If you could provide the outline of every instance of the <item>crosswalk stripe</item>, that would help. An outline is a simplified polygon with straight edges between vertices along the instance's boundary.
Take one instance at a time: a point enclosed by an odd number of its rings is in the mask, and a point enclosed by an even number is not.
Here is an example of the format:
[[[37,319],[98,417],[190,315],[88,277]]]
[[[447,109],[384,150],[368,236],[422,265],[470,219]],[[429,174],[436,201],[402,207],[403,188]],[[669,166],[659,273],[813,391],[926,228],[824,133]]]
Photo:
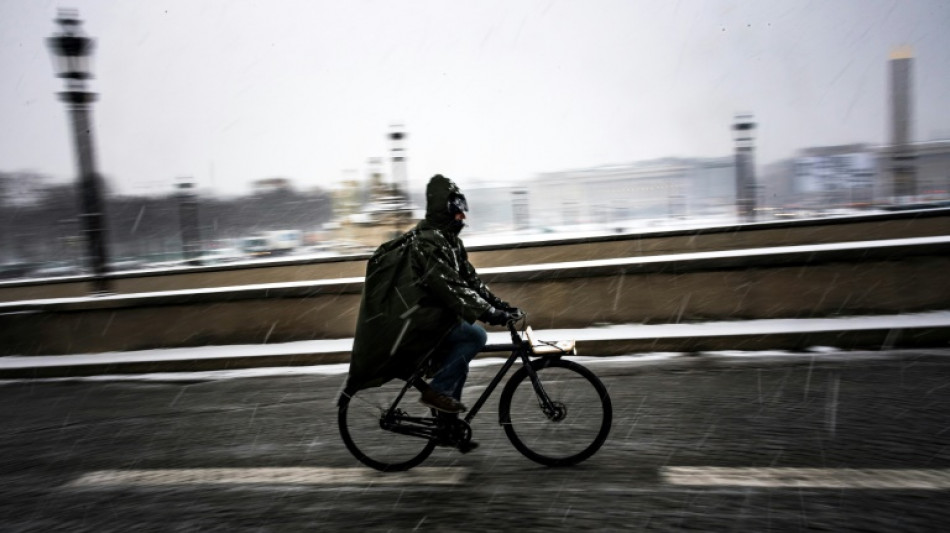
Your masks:
[[[950,490],[950,469],[860,469],[802,468],[694,467],[663,467],[660,475],[666,484],[684,486],[732,486],[778,488],[826,488],[861,489]]]
[[[209,468],[173,469],[104,470],[87,473],[66,484],[66,487],[142,486],[195,485],[237,485],[241,484],[286,485],[326,485],[369,484],[394,485],[398,484],[417,485],[456,485],[462,483],[467,475],[467,469],[458,467],[420,467],[406,472],[384,473],[365,468],[322,468],[288,467],[284,468]]]

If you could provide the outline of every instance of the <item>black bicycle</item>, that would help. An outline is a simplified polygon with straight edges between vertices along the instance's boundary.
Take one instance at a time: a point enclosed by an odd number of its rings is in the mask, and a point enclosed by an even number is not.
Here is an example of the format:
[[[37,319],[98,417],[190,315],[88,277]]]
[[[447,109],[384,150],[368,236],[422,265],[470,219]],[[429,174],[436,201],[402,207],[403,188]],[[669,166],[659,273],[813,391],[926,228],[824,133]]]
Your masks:
[[[535,340],[530,327],[525,328],[523,339],[514,323],[508,323],[512,344],[486,345],[482,352],[512,352],[464,418],[437,412],[417,402],[415,394],[407,398],[407,392],[424,386],[425,364],[406,381],[395,379],[382,386],[361,390],[351,395],[344,392],[339,399],[338,423],[341,436],[348,450],[363,464],[383,472],[404,471],[421,464],[438,445],[465,448],[472,438],[471,422],[515,362],[521,360],[522,366],[512,376],[504,388],[499,403],[499,421],[513,446],[527,458],[546,466],[576,465],[596,453],[606,440],[612,423],[612,404],[605,386],[589,369],[564,357],[577,354],[574,341],[546,342]]]

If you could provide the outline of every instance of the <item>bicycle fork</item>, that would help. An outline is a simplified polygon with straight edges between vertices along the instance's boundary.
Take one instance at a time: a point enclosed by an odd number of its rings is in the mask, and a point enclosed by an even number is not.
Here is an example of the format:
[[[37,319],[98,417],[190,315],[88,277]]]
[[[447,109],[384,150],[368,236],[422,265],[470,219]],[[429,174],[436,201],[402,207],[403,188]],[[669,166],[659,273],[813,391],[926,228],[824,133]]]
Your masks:
[[[566,409],[563,403],[552,401],[545,390],[537,373],[527,356],[523,354],[525,368],[536,394],[536,398],[538,402],[538,406],[548,419],[556,422],[562,420],[566,414]]]

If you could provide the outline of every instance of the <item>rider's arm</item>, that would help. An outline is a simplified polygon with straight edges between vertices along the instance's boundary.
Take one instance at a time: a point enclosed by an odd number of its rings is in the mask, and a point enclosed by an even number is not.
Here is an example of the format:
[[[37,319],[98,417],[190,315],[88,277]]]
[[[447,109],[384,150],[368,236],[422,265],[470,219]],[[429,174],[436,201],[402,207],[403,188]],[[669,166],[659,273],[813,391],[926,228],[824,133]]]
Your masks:
[[[467,280],[463,278],[456,258],[447,242],[440,235],[434,234],[417,240],[414,258],[417,275],[428,291],[446,307],[452,310],[467,322],[472,323],[484,314],[491,306]],[[467,264],[467,259],[461,262]]]
[[[491,291],[487,285],[480,279],[474,267],[468,260],[467,252],[463,245],[461,248],[461,263],[460,268],[461,276],[466,283],[483,299],[495,308],[505,308],[505,303]]]

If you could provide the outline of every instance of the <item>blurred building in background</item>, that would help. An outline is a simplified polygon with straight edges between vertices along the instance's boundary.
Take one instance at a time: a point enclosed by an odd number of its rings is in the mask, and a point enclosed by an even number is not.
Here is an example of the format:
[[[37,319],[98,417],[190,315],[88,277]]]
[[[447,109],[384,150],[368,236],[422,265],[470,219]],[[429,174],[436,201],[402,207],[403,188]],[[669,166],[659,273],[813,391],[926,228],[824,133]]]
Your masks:
[[[822,209],[833,207],[868,207],[874,202],[875,190],[876,154],[867,144],[807,148],[800,151],[799,156],[794,159],[794,191],[798,194],[798,198],[794,198],[795,203],[806,207]]]
[[[335,219],[329,228],[329,239],[344,244],[372,248],[411,229],[421,218],[409,192],[406,147],[406,133],[401,125],[393,125],[389,134],[391,174],[387,177],[384,171],[383,158],[369,158],[367,165],[367,180],[362,184],[357,180],[347,179],[341,184],[334,195],[334,207]]]
[[[794,213],[811,214],[844,209],[886,208],[909,202],[909,198],[894,195],[893,145],[875,146],[867,144],[845,145],[803,148],[794,157],[766,165],[763,175],[763,209],[789,215]],[[950,139],[912,143],[901,150],[914,153],[915,192],[913,196],[915,204],[926,204],[950,200]]]
[[[610,165],[551,173],[541,174],[528,184],[530,195],[530,216],[534,226],[556,226],[582,224],[603,224],[635,219],[698,218],[724,215],[733,211],[736,200],[736,183],[735,160],[731,157],[715,158],[667,158],[620,165]]]
[[[734,157],[716,158],[668,158],[625,164],[600,166],[540,174],[533,179],[523,183],[468,183],[463,188],[471,208],[467,223],[472,232],[519,230],[531,228],[549,229],[567,226],[613,224],[631,220],[704,218],[731,215],[735,207],[736,182]]]
[[[916,195],[919,202],[940,202],[950,200],[950,139],[943,139],[914,143],[913,148],[915,155],[915,165]]]
[[[365,201],[365,194],[362,182],[358,179],[354,177],[348,177],[336,185],[332,191],[333,209],[333,217],[334,221],[340,221],[358,212]]]

